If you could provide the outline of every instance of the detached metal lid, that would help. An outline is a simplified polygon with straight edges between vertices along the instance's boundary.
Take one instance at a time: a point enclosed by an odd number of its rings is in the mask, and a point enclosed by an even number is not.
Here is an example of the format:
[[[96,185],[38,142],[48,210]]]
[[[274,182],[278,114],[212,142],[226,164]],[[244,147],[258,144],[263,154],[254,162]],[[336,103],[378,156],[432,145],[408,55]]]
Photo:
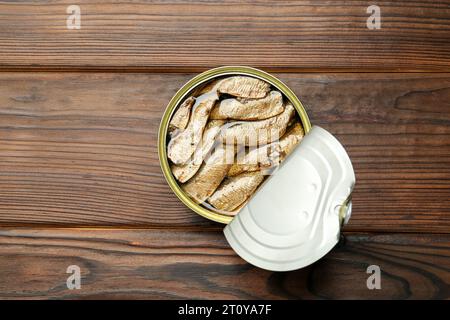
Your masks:
[[[336,245],[339,239],[341,225],[349,220],[351,209],[350,197],[355,181],[355,176],[350,159],[345,150],[335,137],[322,128],[314,126],[295,150],[266,181],[248,203],[224,230],[225,237],[237,254],[250,263],[261,268],[274,271],[289,271],[304,267],[320,259]]]

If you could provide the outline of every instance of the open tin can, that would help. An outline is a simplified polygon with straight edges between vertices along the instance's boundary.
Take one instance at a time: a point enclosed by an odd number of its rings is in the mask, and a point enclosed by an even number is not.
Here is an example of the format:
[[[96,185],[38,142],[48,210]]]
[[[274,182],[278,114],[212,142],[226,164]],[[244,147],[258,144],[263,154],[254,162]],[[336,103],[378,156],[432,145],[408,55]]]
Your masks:
[[[285,84],[275,77],[258,69],[240,66],[226,66],[206,71],[187,82],[175,95],[168,104],[160,124],[158,142],[158,153],[163,173],[171,189],[184,204],[198,214],[212,220],[229,225],[224,230],[225,236],[232,247],[242,258],[259,267],[270,270],[283,271],[298,269],[314,262],[331,250],[338,241],[342,225],[348,221],[351,211],[351,194],[355,181],[355,177],[350,159],[342,146],[330,133],[319,127],[312,128],[305,110],[299,99]],[[212,80],[227,76],[246,76],[262,80],[280,92],[293,106],[304,130],[305,138],[262,185],[239,212],[236,216],[225,215],[201,205],[196,202],[184,192],[172,173],[167,152],[169,123],[178,106],[191,94]]]
[[[305,109],[297,97],[285,84],[275,77],[263,71],[253,68],[242,66],[226,66],[209,70],[196,76],[186,83],[174,96],[170,101],[165,111],[160,124],[158,140],[158,150],[161,167],[164,175],[170,187],[177,196],[184,204],[195,212],[204,217],[214,221],[226,224],[230,223],[234,217],[221,214],[204,207],[198,204],[185,194],[172,174],[167,155],[167,139],[169,122],[176,109],[185,98],[198,88],[215,79],[226,76],[233,76],[237,75],[250,76],[265,81],[281,92],[293,105],[299,117],[305,133],[309,132],[311,125]]]

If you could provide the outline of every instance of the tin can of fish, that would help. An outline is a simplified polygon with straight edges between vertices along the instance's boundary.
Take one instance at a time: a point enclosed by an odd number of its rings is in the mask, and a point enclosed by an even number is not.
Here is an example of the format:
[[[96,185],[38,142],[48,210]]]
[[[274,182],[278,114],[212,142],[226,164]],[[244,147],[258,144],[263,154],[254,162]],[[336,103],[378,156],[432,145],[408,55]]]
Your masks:
[[[250,263],[261,268],[274,271],[288,271],[304,267],[319,259],[332,249],[338,242],[342,226],[347,223],[351,213],[351,195],[355,182],[355,176],[351,161],[344,148],[334,136],[322,128],[311,125],[305,110],[297,96],[281,81],[268,73],[253,68],[238,66],[230,66],[209,70],[193,78],[178,91],[169,103],[163,116],[159,130],[158,147],[159,158],[163,173],[171,189],[184,204],[195,212],[207,218],[227,225],[224,230],[225,237],[237,254]],[[267,179],[263,181],[254,194],[240,206],[236,216],[231,216],[204,206],[187,194],[175,178],[168,157],[169,124],[176,110],[187,97],[212,80],[236,76],[244,76],[261,80],[280,92],[287,103],[293,107],[303,129],[304,137],[299,144],[289,151],[285,160],[276,166]],[[286,104],[283,112],[289,109]]]
[[[215,79],[228,76],[247,76],[263,80],[281,92],[288,101],[291,102],[299,117],[305,133],[309,132],[311,125],[305,109],[300,101],[290,88],[281,81],[272,75],[260,70],[254,68],[243,66],[225,66],[206,71],[196,76],[187,82],[173,97],[167,106],[162,118],[159,129],[158,142],[158,153],[161,167],[166,180],[168,184],[177,197],[189,208],[198,214],[208,219],[221,223],[227,224],[231,222],[234,216],[225,215],[199,204],[194,201],[183,191],[171,172],[170,166],[167,154],[168,132],[169,124],[170,120],[176,109],[180,104],[184,100],[194,91]]]

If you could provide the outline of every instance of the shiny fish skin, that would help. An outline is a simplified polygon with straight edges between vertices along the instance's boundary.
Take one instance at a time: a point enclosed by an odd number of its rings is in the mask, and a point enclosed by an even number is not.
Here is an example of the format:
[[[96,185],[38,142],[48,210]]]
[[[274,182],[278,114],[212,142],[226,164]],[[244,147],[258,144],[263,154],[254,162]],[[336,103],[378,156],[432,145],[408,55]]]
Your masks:
[[[213,91],[217,92],[219,94],[226,94],[242,98],[248,98],[253,99],[264,98],[270,90],[270,84],[256,78],[245,76],[232,76],[230,77],[224,78],[216,80],[208,84],[199,91],[198,94],[202,94]]]
[[[168,157],[174,164],[179,165],[187,163],[196,149],[202,138],[203,132],[208,120],[210,112],[218,98],[217,93],[211,92],[213,93],[207,93],[201,96],[197,97],[196,101],[192,109],[191,116],[188,125],[185,130],[174,136],[170,141],[167,147],[167,151]]]
[[[184,183],[188,181],[199,169],[203,161],[213,146],[217,135],[220,131],[221,126],[226,122],[222,120],[211,120],[207,125],[203,134],[202,143],[198,145],[197,149],[194,153],[194,157],[185,164],[181,165],[176,165],[172,164],[171,169],[174,176],[179,182]]]
[[[238,120],[263,120],[277,115],[284,111],[282,94],[277,91],[271,91],[267,96],[261,99],[240,99],[232,98],[223,100],[213,108],[210,115],[210,119],[221,119],[225,120],[229,119]]]
[[[280,160],[282,161],[294,150],[297,145],[303,138],[305,134],[304,130],[301,124],[297,122],[298,123],[294,124],[282,138],[280,141],[281,155],[280,153],[281,158]]]
[[[228,173],[228,176],[235,176],[245,172],[252,172],[270,168],[277,165],[287,157],[293,150],[297,144],[301,141],[304,136],[304,131],[302,125],[296,122],[280,140],[253,150],[252,150],[241,159],[238,158],[237,163],[233,164]]]
[[[270,84],[264,81],[255,78],[244,76],[234,76],[223,79],[219,83],[217,89],[219,93],[223,94],[227,94],[238,97],[245,98],[253,98],[251,99],[261,98],[265,97],[270,90]]]
[[[231,156],[234,157],[234,150],[229,150],[232,148],[226,148],[221,145],[216,147],[214,151],[210,157],[208,157],[194,176],[185,184],[180,187],[196,202],[200,204],[204,202],[207,198],[212,195],[224,178],[229,170],[232,164],[227,161],[227,157]]]
[[[216,209],[226,211],[232,211],[239,207],[243,203],[252,195],[264,179],[264,175],[259,172],[252,172],[250,173],[244,173],[234,177],[230,177],[226,178],[213,194],[208,198],[208,202]]]
[[[250,172],[259,171],[273,166],[280,161],[280,156],[281,150],[279,142],[274,142],[265,146],[252,150],[247,154],[240,160],[238,154],[238,162],[233,164],[230,169],[227,175],[230,176],[235,176],[240,174],[244,172]]]
[[[169,124],[169,133],[171,133],[178,129],[180,130],[184,130],[188,124],[192,107],[194,105],[195,99],[195,98],[191,96],[191,97],[187,98],[178,108],[172,117],[172,118]]]
[[[237,121],[226,124],[226,128],[222,129],[220,136],[222,140],[228,144],[232,143],[243,144],[250,146],[255,146],[273,142],[281,137],[285,132],[289,122],[295,113],[295,109],[291,104],[287,104],[283,112],[276,116],[268,119],[256,121]]]

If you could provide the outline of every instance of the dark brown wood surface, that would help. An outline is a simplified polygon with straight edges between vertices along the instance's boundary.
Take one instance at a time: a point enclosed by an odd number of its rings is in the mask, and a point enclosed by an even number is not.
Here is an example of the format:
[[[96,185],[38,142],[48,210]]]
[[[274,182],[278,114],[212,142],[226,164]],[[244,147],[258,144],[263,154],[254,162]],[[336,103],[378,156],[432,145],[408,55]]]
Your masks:
[[[65,1],[9,1],[0,3],[0,62],[3,66],[14,69],[28,67],[99,69],[103,68],[178,71],[183,70],[200,71],[213,66],[238,64],[262,67],[271,71],[324,70],[334,69],[343,70],[437,71],[450,70],[450,2],[429,0],[415,1],[390,1],[380,0],[375,3],[381,8],[381,30],[369,30],[365,24],[369,15],[366,10],[374,1],[238,1],[234,0],[218,1],[93,1],[84,0],[75,2],[81,7],[81,30],[70,30],[66,29],[67,7],[72,3]]]
[[[80,1],[82,30],[67,30],[66,25],[68,1],[5,1],[0,3],[0,299],[95,298],[316,299],[450,299],[450,1],[376,1],[381,9],[382,29],[369,31],[366,27],[368,1]],[[302,99],[313,124],[322,126],[338,137],[350,154],[356,174],[352,219],[344,230],[347,238],[323,259],[305,269],[284,273],[272,273],[249,266],[230,249],[221,233],[222,225],[205,220],[185,207],[170,190],[161,174],[156,149],[158,125],[169,99],[188,79],[210,67],[229,64],[251,65],[274,73]],[[73,263],[82,269],[82,290],[68,290],[66,268]],[[379,265],[382,271],[381,290],[369,290],[366,285],[368,265]]]
[[[221,299],[351,299],[363,297],[375,299],[440,299],[449,297],[450,259],[450,235],[425,236],[421,235],[348,235],[343,245],[339,246],[322,260],[312,266],[294,272],[276,273],[255,268],[244,262],[230,249],[222,235],[216,232],[165,231],[87,230],[0,230],[0,298],[75,298],[92,299],[96,298]],[[68,290],[66,286],[66,270],[69,265],[77,265],[81,268],[82,282],[81,290]],[[366,284],[368,276],[366,270],[369,265],[379,265],[382,271],[381,290],[368,290]]]
[[[23,73],[2,73],[0,79],[0,222],[4,225],[108,226],[171,227],[220,227],[194,214],[179,201],[166,184],[159,165],[156,146],[159,123],[166,104],[178,88],[193,75],[161,74]],[[280,79],[284,80],[302,99],[313,123],[324,127],[337,136],[348,150],[354,165],[358,182],[353,197],[355,214],[347,228],[351,231],[408,232],[447,232],[450,228],[450,79],[449,74],[279,74]]]

